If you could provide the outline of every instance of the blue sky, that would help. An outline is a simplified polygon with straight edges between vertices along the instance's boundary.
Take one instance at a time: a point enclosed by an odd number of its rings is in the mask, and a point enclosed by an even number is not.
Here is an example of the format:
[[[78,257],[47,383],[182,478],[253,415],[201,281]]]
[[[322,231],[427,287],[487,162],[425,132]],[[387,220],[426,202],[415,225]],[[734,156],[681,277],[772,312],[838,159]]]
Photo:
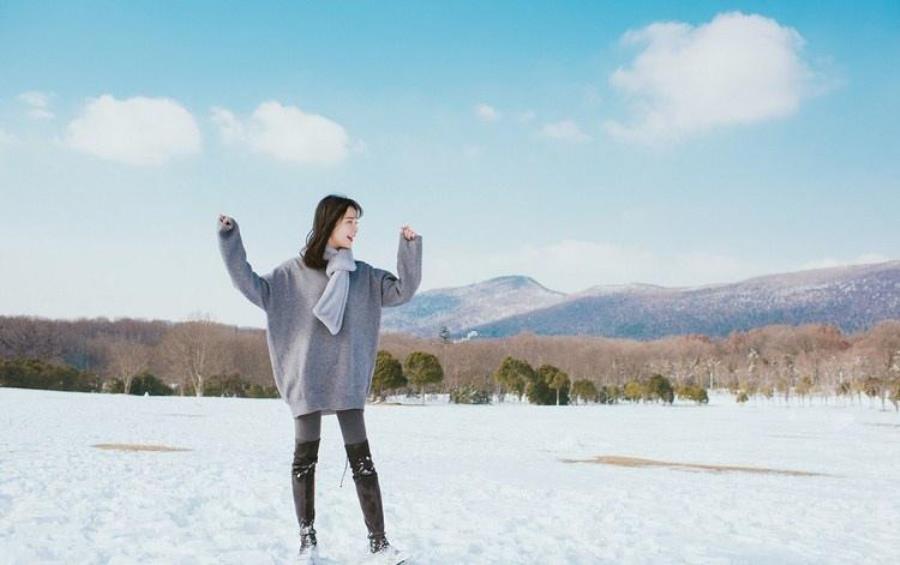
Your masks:
[[[251,264],[262,274],[297,252],[309,228],[315,203],[330,191],[351,195],[365,208],[355,257],[394,271],[399,225],[409,222],[424,238],[423,290],[466,284],[505,274],[528,274],[550,288],[570,292],[596,285],[636,282],[681,286],[733,281],[768,273],[898,258],[900,194],[900,6],[895,2],[693,2],[689,3],[509,2],[249,3],[221,8],[218,3],[55,3],[2,1],[0,5],[0,259],[0,313],[69,318],[98,316],[179,319],[204,311],[223,322],[262,326],[265,316],[232,288],[216,248],[215,221],[219,211],[238,218]]]

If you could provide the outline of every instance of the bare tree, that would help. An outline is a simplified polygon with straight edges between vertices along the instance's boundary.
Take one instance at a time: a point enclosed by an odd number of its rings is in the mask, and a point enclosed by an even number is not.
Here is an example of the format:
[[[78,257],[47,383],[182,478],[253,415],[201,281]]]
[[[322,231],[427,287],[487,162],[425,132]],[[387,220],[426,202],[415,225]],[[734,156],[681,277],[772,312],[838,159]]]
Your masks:
[[[127,395],[130,391],[132,382],[135,376],[148,369],[151,357],[151,348],[143,344],[122,339],[116,339],[105,344],[106,356],[106,374],[112,377],[121,379],[124,384],[123,392]]]
[[[175,374],[180,376],[180,383],[190,384],[197,396],[202,396],[206,382],[209,377],[222,369],[222,333],[221,326],[202,314],[194,316],[191,320],[180,323],[171,328],[164,337],[160,345],[161,352],[168,365]],[[181,385],[182,395],[185,387]]]
[[[55,321],[23,316],[5,317],[0,322],[0,353],[4,357],[31,357],[51,361],[58,361],[62,359],[63,346],[60,327],[59,323]]]

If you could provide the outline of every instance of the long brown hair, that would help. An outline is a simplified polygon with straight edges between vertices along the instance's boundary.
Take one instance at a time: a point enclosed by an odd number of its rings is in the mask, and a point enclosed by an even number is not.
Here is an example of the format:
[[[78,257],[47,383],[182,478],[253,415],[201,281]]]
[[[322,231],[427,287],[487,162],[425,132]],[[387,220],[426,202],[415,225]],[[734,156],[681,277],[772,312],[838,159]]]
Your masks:
[[[305,247],[300,251],[304,264],[313,269],[323,269],[327,266],[327,262],[324,258],[324,251],[331,234],[338,222],[342,219],[348,208],[352,206],[357,212],[358,217],[362,217],[363,211],[360,205],[353,199],[341,195],[331,194],[321,199],[316,208],[312,230],[307,234]]]

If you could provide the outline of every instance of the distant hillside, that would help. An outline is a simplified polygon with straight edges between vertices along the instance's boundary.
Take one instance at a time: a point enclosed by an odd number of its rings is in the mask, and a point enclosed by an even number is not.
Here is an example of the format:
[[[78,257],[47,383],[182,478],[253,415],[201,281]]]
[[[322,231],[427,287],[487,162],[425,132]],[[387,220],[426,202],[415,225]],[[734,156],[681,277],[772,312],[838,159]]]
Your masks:
[[[567,294],[547,289],[530,277],[522,276],[503,276],[462,287],[435,289],[417,294],[409,303],[397,308],[387,308],[383,310],[382,329],[386,331],[399,331],[423,335],[436,335],[436,329],[444,325],[456,332],[472,327],[559,303],[567,299]]]
[[[744,330],[771,324],[833,323],[846,332],[865,330],[883,319],[900,319],[900,260],[875,264],[844,266],[762,276],[735,283],[676,288],[642,284],[595,286],[580,292],[568,294],[548,289],[528,276],[504,276],[462,287],[435,289],[417,294],[407,305],[384,310],[382,327],[386,331],[406,332],[417,336],[435,336],[441,326],[447,326],[455,337],[476,329],[481,337],[506,337],[526,330],[541,335],[596,335],[642,339],[651,339],[674,334],[700,333],[712,336],[724,336],[734,330]]]

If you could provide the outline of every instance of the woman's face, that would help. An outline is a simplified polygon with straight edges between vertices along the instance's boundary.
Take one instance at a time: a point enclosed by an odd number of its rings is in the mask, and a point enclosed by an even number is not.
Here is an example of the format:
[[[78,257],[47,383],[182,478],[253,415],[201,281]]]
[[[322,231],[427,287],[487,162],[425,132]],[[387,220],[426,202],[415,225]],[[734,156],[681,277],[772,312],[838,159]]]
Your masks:
[[[359,219],[357,210],[349,205],[341,220],[337,223],[330,236],[328,244],[335,248],[352,248],[353,243],[357,236]]]

